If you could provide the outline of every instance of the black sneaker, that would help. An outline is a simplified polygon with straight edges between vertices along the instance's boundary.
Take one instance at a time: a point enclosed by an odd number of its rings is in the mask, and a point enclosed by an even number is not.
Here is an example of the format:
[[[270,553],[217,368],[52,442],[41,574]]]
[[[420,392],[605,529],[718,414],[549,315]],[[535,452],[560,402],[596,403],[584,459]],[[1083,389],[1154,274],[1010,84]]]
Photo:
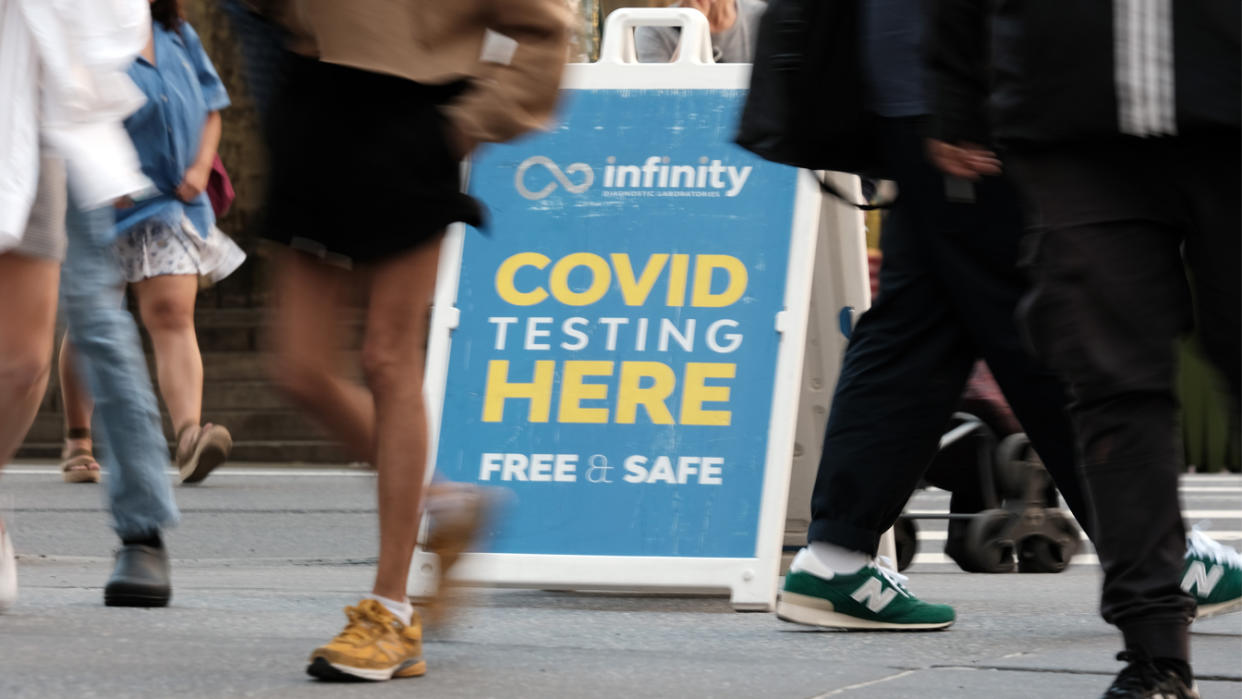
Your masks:
[[[1117,659],[1129,663],[1119,674],[1112,685],[1104,694],[1102,699],[1199,699],[1200,695],[1189,671],[1189,666],[1180,662],[1184,669],[1180,671],[1172,665],[1177,661],[1153,660],[1143,653],[1135,651],[1123,651],[1117,655]]]
[[[135,543],[125,543],[117,553],[115,568],[104,589],[105,606],[144,607],[167,607],[171,595],[171,588],[168,553],[163,546],[154,546]]]

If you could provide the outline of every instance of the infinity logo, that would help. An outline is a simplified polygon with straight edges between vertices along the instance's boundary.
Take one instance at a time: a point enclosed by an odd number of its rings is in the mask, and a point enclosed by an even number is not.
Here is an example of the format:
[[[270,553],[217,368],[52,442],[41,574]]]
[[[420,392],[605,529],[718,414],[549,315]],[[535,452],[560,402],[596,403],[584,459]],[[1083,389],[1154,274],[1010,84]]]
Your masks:
[[[586,191],[592,184],[594,180],[594,172],[587,164],[579,162],[571,164],[563,171],[554,161],[542,155],[529,157],[519,165],[515,174],[515,186],[520,195],[530,200],[537,200],[547,197],[556,189],[557,183],[570,193],[579,194]],[[533,165],[542,165],[555,178],[555,182],[550,182],[537,191],[532,191],[525,186],[524,179],[526,173]],[[584,177],[581,183],[574,183],[565,173],[574,174],[582,173]]]

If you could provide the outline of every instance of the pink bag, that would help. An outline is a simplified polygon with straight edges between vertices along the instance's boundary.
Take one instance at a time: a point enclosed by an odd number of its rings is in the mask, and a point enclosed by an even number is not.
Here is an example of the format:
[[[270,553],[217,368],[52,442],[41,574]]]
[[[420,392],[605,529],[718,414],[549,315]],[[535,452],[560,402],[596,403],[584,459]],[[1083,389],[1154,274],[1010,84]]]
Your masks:
[[[214,158],[206,189],[213,210],[217,218],[222,217],[226,214],[235,198],[235,192],[228,174],[218,154]]]

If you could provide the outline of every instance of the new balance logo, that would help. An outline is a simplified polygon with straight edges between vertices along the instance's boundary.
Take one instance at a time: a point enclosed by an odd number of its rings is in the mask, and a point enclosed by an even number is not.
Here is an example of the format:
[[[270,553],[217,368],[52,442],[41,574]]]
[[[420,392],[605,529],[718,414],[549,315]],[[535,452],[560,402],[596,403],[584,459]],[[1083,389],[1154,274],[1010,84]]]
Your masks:
[[[1181,583],[1182,589],[1190,594],[1196,594],[1200,597],[1208,597],[1224,575],[1224,566],[1219,565],[1213,566],[1210,573],[1202,561],[1192,561],[1189,566]]]
[[[894,587],[885,590],[880,579],[876,578],[870,578],[850,596],[860,604],[864,604],[872,613],[879,613],[897,596],[898,592]]]

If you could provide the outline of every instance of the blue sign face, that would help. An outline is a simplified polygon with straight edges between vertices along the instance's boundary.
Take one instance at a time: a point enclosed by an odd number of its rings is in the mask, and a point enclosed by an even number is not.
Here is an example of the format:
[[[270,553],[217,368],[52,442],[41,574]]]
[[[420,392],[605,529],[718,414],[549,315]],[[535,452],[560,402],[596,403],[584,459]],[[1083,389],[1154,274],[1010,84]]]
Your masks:
[[[566,91],[561,124],[555,131],[484,151],[472,164],[471,189],[491,210],[490,229],[466,234],[458,295],[460,325],[454,330],[436,469],[451,480],[508,488],[514,495],[497,520],[486,550],[503,553],[634,556],[754,557],[779,340],[774,320],[783,306],[797,171],[760,160],[731,143],[743,96],[741,91],[608,91]]]

